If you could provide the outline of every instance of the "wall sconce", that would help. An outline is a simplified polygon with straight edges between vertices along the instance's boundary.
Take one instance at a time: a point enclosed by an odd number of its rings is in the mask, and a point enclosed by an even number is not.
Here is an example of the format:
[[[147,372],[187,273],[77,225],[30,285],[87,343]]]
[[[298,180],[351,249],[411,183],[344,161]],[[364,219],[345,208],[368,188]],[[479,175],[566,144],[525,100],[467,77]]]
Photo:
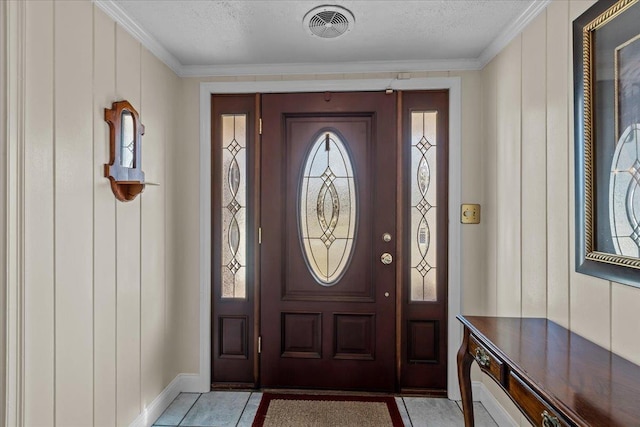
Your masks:
[[[109,164],[105,164],[105,177],[109,178],[112,190],[116,198],[121,201],[131,201],[145,189],[145,176],[141,168],[141,138],[144,133],[144,126],[140,123],[138,113],[127,100],[113,102],[111,109],[104,108],[105,120],[110,126],[110,155]]]

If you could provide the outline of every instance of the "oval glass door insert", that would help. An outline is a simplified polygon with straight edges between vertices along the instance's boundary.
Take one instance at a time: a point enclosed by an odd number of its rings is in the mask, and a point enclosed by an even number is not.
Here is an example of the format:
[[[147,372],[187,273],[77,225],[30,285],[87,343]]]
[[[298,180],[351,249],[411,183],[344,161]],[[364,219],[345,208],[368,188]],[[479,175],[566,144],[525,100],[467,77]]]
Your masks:
[[[350,263],[356,229],[357,212],[356,187],[351,158],[342,139],[334,132],[328,131],[321,133],[313,144],[305,159],[299,197],[299,216],[298,220],[302,251],[309,270],[318,283],[323,286],[333,286],[342,276]]]

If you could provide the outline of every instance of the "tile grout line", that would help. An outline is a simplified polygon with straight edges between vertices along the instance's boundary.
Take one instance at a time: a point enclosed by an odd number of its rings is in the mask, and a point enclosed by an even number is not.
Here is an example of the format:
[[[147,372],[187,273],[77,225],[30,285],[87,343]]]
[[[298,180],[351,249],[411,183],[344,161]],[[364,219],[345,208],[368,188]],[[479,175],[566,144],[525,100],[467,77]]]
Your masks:
[[[202,392],[185,413],[178,423],[177,426],[180,426],[181,424],[185,419],[189,413],[200,399],[203,395]]]
[[[409,411],[404,397],[402,397],[403,406],[404,406],[410,425],[409,427],[413,427],[413,423],[410,412]]]
[[[236,427],[238,427],[242,419],[247,407],[250,400],[254,393],[253,391],[249,393],[249,397],[247,399],[241,412],[237,422],[236,423]]]
[[[152,427],[178,427],[180,423],[181,423],[192,408],[199,399],[202,393],[193,393],[189,392],[185,393],[181,392],[171,402],[159,417],[153,422]],[[178,423],[164,424],[157,424],[157,422],[169,409],[178,399],[182,394],[198,394],[198,397],[185,412],[186,413],[182,417]]]

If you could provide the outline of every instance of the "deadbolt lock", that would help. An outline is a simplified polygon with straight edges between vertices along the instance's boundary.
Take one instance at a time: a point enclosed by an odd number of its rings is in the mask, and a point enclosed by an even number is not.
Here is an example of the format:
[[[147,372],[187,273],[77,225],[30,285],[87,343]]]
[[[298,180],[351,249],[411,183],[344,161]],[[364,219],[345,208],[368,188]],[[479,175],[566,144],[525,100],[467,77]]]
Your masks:
[[[383,264],[388,265],[392,263],[393,259],[392,255],[390,253],[386,252],[382,254],[380,259]]]

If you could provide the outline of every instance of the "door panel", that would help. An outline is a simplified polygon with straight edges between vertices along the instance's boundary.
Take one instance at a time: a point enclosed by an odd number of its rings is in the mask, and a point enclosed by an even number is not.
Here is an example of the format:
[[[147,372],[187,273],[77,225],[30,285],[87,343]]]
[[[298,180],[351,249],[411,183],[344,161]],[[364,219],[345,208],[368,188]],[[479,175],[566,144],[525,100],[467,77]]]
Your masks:
[[[384,265],[379,256],[385,251],[395,256],[396,239],[386,243],[381,237],[385,232],[395,236],[396,218],[396,96],[382,93],[337,93],[333,94],[272,94],[263,96],[262,184],[261,309],[261,385],[268,387],[305,387],[343,389],[394,390],[395,386],[395,264]],[[347,183],[348,177],[339,172],[341,162],[326,164],[319,161],[316,172],[308,156],[337,156],[340,141],[343,145],[342,155],[353,168],[353,185]],[[345,271],[323,277],[323,268],[314,268],[315,259],[329,271],[343,265]],[[300,232],[313,227],[306,248]],[[352,230],[351,250],[342,250],[340,245],[348,246],[349,226]],[[318,144],[328,133],[325,150],[318,150]],[[303,210],[309,213],[307,224],[298,217]]]

